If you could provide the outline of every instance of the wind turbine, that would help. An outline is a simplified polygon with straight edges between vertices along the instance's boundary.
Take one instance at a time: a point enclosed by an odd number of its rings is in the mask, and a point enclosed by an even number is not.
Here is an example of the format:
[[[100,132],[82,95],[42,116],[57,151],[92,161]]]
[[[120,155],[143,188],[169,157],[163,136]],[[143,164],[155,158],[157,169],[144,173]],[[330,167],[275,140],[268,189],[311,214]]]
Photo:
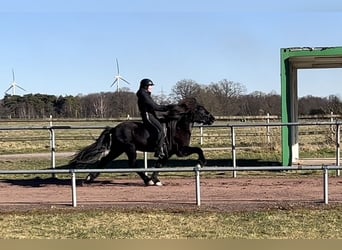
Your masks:
[[[14,70],[12,68],[12,74],[13,80],[10,86],[5,92],[6,95],[8,91],[12,89],[12,95],[16,95],[16,88],[18,88],[24,91],[26,91],[25,89],[21,87],[16,83],[15,78]]]
[[[117,84],[117,93],[119,90],[119,85],[121,80],[128,84],[130,84],[129,82],[120,75],[119,66],[118,59],[116,58],[117,74],[116,76],[115,74],[115,79],[113,83],[112,82],[111,87],[115,84]]]

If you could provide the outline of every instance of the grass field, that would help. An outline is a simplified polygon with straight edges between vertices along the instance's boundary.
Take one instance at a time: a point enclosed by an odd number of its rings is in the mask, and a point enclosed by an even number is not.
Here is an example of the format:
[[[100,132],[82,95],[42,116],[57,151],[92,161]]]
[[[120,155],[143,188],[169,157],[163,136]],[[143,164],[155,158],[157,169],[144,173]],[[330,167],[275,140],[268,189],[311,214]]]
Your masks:
[[[328,209],[300,209],[269,211],[222,213],[197,211],[187,212],[178,211],[174,212],[156,211],[134,211],[128,212],[113,210],[99,211],[101,210],[77,211],[70,212],[49,210],[47,211],[34,211],[23,213],[0,214],[0,239],[7,239],[342,239],[342,233],[342,208],[336,207]]]

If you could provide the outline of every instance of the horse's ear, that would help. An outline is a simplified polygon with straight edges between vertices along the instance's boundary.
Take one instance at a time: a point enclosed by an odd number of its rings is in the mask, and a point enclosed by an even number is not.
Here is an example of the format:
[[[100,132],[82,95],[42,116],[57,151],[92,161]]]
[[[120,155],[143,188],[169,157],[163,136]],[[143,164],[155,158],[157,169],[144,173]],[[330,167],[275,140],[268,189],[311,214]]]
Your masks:
[[[197,105],[197,101],[196,98],[192,97],[188,97],[184,99],[179,102],[179,105],[185,109],[186,111],[190,111],[195,109]]]

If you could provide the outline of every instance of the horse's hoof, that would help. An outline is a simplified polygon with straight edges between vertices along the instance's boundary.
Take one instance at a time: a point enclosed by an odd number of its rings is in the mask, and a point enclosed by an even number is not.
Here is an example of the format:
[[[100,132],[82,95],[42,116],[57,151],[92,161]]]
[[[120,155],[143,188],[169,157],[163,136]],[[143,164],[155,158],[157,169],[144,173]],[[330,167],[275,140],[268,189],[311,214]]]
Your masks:
[[[154,183],[155,186],[163,186],[163,185],[160,181],[156,181],[158,182]]]
[[[92,182],[93,182],[93,178],[91,176],[87,176],[83,182],[86,184],[88,184]]]
[[[149,180],[146,184],[145,182],[146,186],[152,186],[156,184],[151,180]]]

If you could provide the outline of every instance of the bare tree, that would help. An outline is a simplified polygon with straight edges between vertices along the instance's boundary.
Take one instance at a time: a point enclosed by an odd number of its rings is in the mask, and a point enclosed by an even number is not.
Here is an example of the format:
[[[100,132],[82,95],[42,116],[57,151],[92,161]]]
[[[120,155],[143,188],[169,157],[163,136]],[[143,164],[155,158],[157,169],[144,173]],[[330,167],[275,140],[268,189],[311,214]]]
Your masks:
[[[107,110],[107,104],[105,100],[105,95],[101,93],[100,94],[96,96],[98,97],[94,99],[93,104],[94,109],[96,117],[103,118],[104,118]]]
[[[342,112],[342,106],[341,101],[339,97],[335,95],[330,95],[328,99],[329,101],[328,107],[329,111],[334,113],[337,114],[341,114]]]
[[[312,115],[328,113],[332,111],[330,106],[329,108],[329,102],[327,98],[317,97],[315,97],[311,95],[306,95],[308,96],[301,97],[298,102],[298,111],[299,115]]]
[[[201,88],[200,84],[199,84],[193,80],[189,79],[184,79],[182,80],[177,82],[176,84],[172,89],[173,94],[176,96],[173,98],[177,101],[178,101],[187,97],[193,97],[198,98]]]
[[[245,86],[240,83],[238,83],[231,81],[226,80],[228,79],[224,79],[216,83],[211,83],[209,86],[209,90],[212,94],[216,101],[216,108],[218,112],[219,113],[223,115],[235,115],[239,112],[238,101],[242,94],[243,94],[247,91],[246,90]]]
[[[267,113],[275,115],[279,115],[280,113],[280,109],[281,97],[275,93],[273,93],[267,94],[259,91],[255,91],[247,95],[245,95],[241,97],[240,109],[240,115],[266,115]]]
[[[172,99],[169,95],[169,97],[167,96],[163,93],[162,93],[158,95],[153,95],[153,98],[155,102],[162,105],[166,105],[172,103]]]

